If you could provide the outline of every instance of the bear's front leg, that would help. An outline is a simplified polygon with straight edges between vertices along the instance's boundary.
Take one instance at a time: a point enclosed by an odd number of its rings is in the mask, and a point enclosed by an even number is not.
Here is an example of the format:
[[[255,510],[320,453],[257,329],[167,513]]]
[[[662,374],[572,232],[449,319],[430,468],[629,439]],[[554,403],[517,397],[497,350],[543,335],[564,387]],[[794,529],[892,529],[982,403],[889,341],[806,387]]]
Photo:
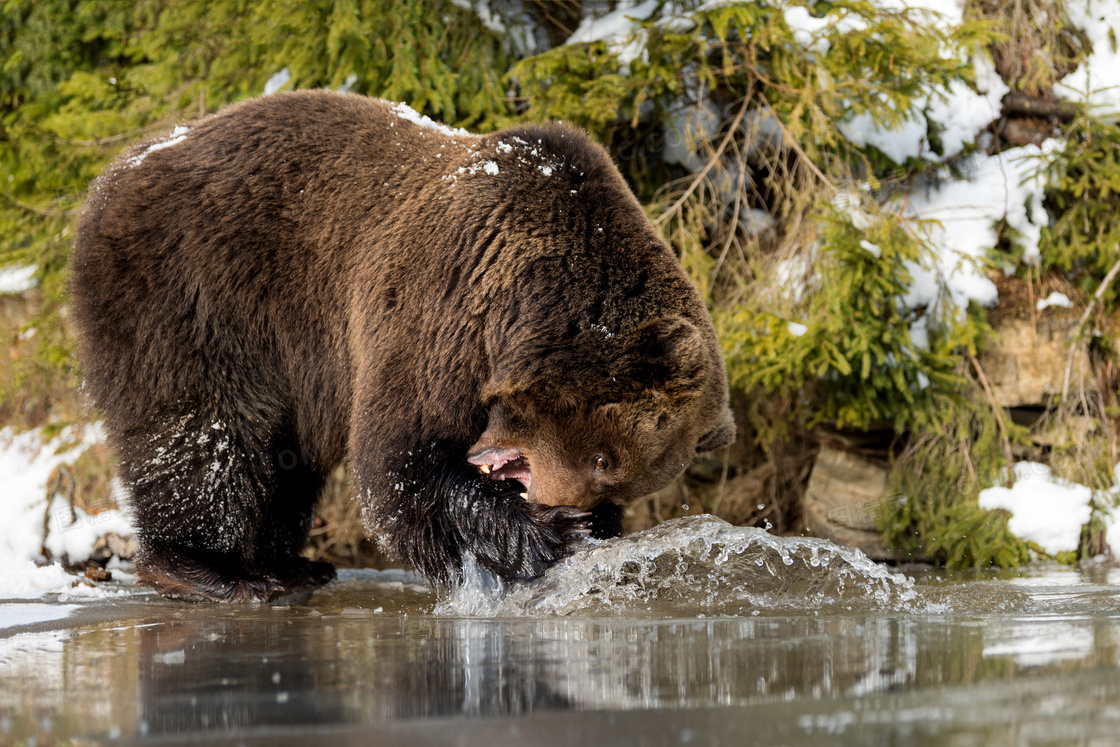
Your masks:
[[[445,585],[459,581],[464,557],[468,553],[483,567],[506,580],[535,578],[577,547],[591,534],[586,522],[591,515],[571,506],[549,506],[526,502],[512,485],[483,478],[466,460],[466,447],[449,444],[435,444],[411,450],[393,460],[355,458],[354,463],[359,497],[367,527],[379,537],[385,547],[433,581]]]

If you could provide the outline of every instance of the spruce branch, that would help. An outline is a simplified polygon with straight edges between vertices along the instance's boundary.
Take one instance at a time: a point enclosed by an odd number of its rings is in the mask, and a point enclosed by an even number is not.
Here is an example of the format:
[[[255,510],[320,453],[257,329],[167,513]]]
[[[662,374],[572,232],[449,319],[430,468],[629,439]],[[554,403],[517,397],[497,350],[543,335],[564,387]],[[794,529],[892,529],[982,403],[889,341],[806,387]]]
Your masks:
[[[658,225],[680,210],[681,207],[691,194],[695,191],[706,176],[719,160],[732,140],[749,105],[751,99],[748,95],[744,100],[721,143],[700,172],[693,180],[684,193],[660,216],[653,222]]]

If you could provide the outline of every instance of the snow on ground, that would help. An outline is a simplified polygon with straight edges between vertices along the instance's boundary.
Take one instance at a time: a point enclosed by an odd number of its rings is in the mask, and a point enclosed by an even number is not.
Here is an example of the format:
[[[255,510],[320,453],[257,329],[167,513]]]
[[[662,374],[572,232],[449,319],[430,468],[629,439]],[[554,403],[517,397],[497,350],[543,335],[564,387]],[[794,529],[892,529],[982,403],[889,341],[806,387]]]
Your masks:
[[[995,486],[979,492],[979,506],[985,509],[1005,509],[1013,514],[1007,527],[1018,537],[1035,542],[1051,554],[1077,550],[1082,526],[1089,521],[1091,512],[1090,501],[1094,493],[1089,487],[1064,481],[1052,476],[1048,466],[1032,462],[1018,462],[1014,467],[1015,484],[1010,488]]]
[[[1053,291],[1044,299],[1039,299],[1036,304],[1036,311],[1042,311],[1050,307],[1073,308],[1073,304],[1066,295],[1057,291]]]
[[[21,266],[0,268],[0,294],[16,294],[26,292],[36,285],[34,275],[38,268],[34,265]]]
[[[938,181],[915,190],[907,196],[907,212],[913,218],[935,221],[922,227],[921,232],[934,250],[937,259],[935,267],[924,267],[911,263],[908,268],[913,276],[912,288],[902,301],[910,308],[932,305],[937,301],[939,282],[945,281],[951,301],[963,311],[971,300],[990,307],[999,300],[995,285],[986,277],[980,262],[997,243],[996,223],[1003,219],[1019,234],[1026,261],[1035,264],[1039,258],[1038,240],[1047,217],[1042,207],[1043,181],[1036,177],[1040,157],[1055,144],[1051,141],[1041,147],[1027,146],[1010,150],[994,156],[976,155],[963,165],[968,172],[967,178]]]
[[[79,608],[79,605],[57,604],[43,604],[5,603],[0,610],[0,634],[6,629],[16,627],[58,620],[66,617]]]
[[[849,121],[838,125],[841,132],[848,140],[861,147],[874,146],[896,163],[904,164],[908,158],[938,158],[930,149],[927,139],[927,119],[939,126],[942,149],[941,159],[950,159],[959,155],[967,143],[973,142],[978,132],[1000,117],[1002,97],[1010,90],[996,74],[990,60],[985,57],[977,57],[974,61],[978,92],[958,81],[951,84],[949,90],[937,95],[916,99],[911,111],[904,113],[904,120],[896,129],[888,129],[876,124],[869,113],[858,114]]]
[[[57,498],[48,511],[46,496],[47,482],[56,466],[76,459],[86,448],[105,440],[99,428],[89,428],[78,443],[68,448],[70,436],[67,432],[44,444],[38,430],[17,434],[10,429],[0,430],[0,502],[5,520],[0,526],[0,599],[33,598],[49,593],[61,593],[64,598],[101,597],[115,593],[83,585],[73,586],[76,578],[64,571],[59,563],[38,568],[33,561],[40,557],[45,516],[49,529],[46,545],[55,558],[67,553],[71,558],[86,558],[99,536],[111,531],[124,535],[132,534],[132,527],[126,517],[119,511],[108,511],[91,517],[77,508],[73,518],[68,506]]]
[[[291,76],[288,67],[284,68],[270,76],[264,87],[263,95],[271,95],[282,89],[289,81]]]
[[[502,10],[506,14],[506,18],[491,8],[487,0],[451,0],[452,4],[475,14],[484,27],[496,35],[508,41],[522,58],[537,53],[537,45],[534,33],[534,21],[522,4],[507,4]]]
[[[1060,96],[1070,100],[1084,102],[1089,91],[1088,101],[1096,115],[1113,119],[1120,119],[1120,54],[1116,40],[1116,30],[1120,28],[1120,4],[1113,0],[1081,0],[1067,5],[1071,23],[1084,31],[1092,44],[1093,52],[1074,72],[1067,76],[1055,86],[1055,92]]]
[[[657,9],[659,0],[646,0],[638,4],[633,0],[620,0],[614,10],[602,15],[591,13],[584,17],[579,25],[565,43],[569,44],[605,41],[610,52],[618,57],[622,72],[628,72],[630,64],[644,52],[645,35],[641,33],[640,22],[649,18]]]

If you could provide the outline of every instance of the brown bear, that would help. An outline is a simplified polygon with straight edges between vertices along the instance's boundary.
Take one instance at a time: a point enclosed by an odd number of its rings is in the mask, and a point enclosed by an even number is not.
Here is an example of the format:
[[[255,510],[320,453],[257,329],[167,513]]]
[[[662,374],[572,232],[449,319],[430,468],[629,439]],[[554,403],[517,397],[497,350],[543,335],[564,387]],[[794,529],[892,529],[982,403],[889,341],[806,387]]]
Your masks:
[[[703,301],[603,150],[573,127],[527,124],[483,137],[437,125],[406,107],[354,95],[307,90],[245,101],[129,151],[92,185],[74,246],[70,292],[87,387],[116,449],[140,543],[139,578],[167,595],[222,600],[266,599],[331,580],[334,567],[300,558],[324,478],[343,460],[348,464],[366,525],[393,553],[441,585],[456,581],[466,555],[505,579],[532,579],[592,534],[617,535],[620,505],[667,485],[699,451],[724,446],[734,438],[726,376],[712,323]]]

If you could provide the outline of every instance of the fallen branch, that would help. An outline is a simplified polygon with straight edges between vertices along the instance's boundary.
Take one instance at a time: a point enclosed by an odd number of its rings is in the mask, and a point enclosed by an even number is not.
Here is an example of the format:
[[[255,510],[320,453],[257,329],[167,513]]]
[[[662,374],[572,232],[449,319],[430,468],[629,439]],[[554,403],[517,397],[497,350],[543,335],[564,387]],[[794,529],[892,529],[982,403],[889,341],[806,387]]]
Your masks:
[[[1052,101],[1019,93],[1007,93],[1002,100],[1002,112],[1005,117],[1037,117],[1048,118],[1052,117],[1064,122],[1072,121],[1078,115],[1078,107],[1074,104],[1062,101]]]

